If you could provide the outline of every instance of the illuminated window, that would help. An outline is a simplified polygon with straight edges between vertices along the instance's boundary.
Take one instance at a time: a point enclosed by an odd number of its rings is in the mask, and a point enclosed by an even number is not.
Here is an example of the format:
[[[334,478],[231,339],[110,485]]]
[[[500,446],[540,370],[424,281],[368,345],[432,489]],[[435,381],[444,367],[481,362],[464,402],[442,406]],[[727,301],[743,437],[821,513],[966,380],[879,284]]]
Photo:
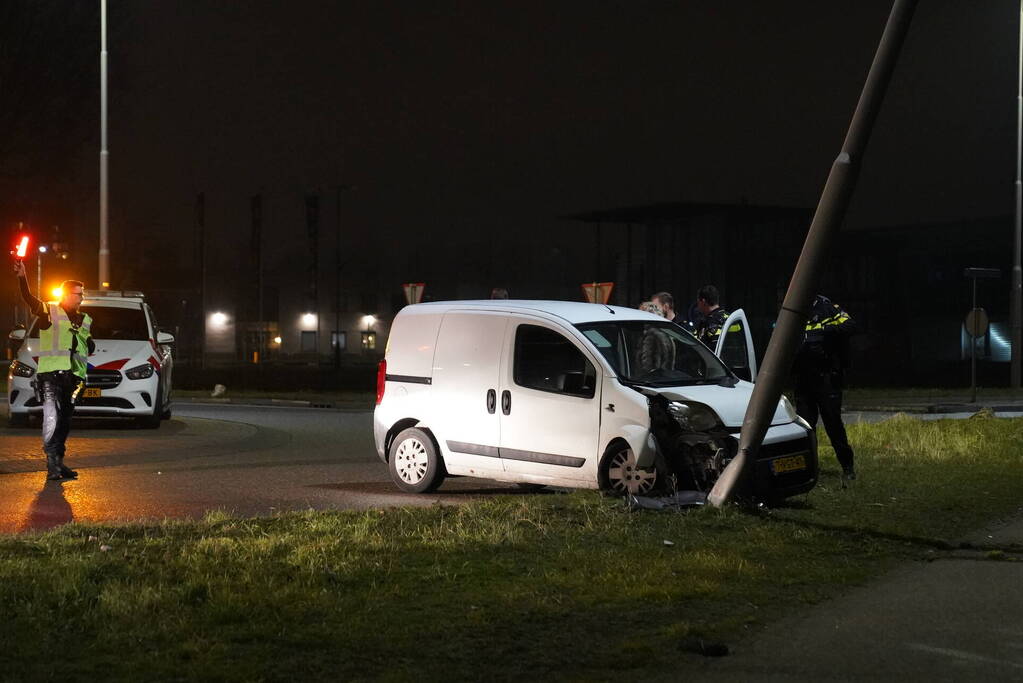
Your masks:
[[[332,331],[331,336],[331,349],[337,351],[337,350],[344,351],[347,349],[347,333],[344,331]]]
[[[376,350],[376,332],[370,331],[362,331],[362,346],[363,350]]]

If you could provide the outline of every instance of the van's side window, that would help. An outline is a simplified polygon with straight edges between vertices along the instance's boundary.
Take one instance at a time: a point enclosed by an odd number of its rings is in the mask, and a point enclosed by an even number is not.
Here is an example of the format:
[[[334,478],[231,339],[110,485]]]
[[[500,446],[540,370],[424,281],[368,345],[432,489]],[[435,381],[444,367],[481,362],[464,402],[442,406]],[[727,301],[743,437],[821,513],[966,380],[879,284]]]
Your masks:
[[[528,388],[589,398],[595,396],[596,374],[594,366],[575,345],[559,333],[544,327],[529,325],[521,325],[516,329],[514,363],[514,380],[516,384]]]

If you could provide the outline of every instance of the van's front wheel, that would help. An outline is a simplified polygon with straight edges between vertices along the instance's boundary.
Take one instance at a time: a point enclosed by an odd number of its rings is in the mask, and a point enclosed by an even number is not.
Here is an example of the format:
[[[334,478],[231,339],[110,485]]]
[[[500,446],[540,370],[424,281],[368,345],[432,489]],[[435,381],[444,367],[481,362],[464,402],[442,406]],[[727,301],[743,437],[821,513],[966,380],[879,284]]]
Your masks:
[[[438,452],[430,436],[422,430],[415,428],[408,428],[399,433],[392,443],[389,458],[389,468],[392,480],[403,491],[415,493],[423,493],[435,490],[444,480],[444,469]]]
[[[601,488],[613,495],[623,495],[627,494],[644,495],[654,489],[657,484],[657,468],[644,469],[637,465],[637,458],[634,451],[626,445],[621,444],[613,446],[604,457],[601,465],[600,478]]]

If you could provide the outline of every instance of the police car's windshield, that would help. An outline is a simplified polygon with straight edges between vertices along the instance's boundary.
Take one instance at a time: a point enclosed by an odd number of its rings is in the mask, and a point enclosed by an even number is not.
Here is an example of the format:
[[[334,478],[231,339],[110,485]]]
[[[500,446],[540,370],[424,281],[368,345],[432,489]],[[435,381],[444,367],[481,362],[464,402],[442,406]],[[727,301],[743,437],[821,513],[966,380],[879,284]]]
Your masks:
[[[81,312],[88,314],[92,319],[92,324],[90,330],[91,335],[94,339],[121,340],[133,340],[146,341],[150,339],[147,322],[141,306],[129,308],[106,306],[87,306],[80,307]],[[39,339],[38,318],[33,324],[28,337],[34,339]]]
[[[82,306],[81,310],[92,318],[91,334],[94,339],[123,340],[140,340],[144,341],[150,339],[146,318],[141,306],[130,308],[107,306]]]
[[[593,344],[615,370],[621,380],[651,386],[673,386],[717,383],[731,378],[732,374],[708,348],[679,326],[667,321],[634,321],[582,323],[576,326]]]

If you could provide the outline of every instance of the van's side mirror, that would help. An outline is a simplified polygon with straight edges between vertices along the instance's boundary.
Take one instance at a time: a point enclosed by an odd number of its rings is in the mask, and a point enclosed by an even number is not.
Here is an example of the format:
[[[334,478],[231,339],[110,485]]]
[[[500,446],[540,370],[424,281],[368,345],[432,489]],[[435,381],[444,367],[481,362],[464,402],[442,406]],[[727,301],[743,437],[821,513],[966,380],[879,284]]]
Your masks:
[[[175,343],[175,339],[173,335],[163,331],[158,332],[156,341],[158,345],[170,345]]]
[[[26,338],[27,330],[23,328],[18,328],[20,329],[15,329],[10,332],[8,338],[12,342],[16,341],[18,342],[22,341]]]

